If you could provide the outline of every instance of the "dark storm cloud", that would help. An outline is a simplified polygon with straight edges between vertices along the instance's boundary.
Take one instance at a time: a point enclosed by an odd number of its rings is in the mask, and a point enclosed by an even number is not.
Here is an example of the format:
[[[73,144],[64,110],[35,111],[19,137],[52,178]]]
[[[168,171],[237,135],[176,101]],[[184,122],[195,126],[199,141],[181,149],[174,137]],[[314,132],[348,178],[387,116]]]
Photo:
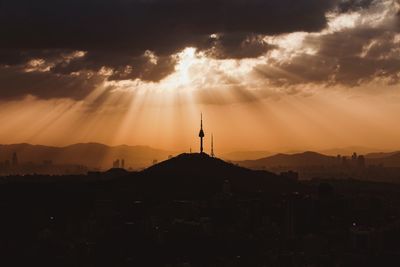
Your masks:
[[[3,38],[0,47],[4,48],[37,49],[54,49],[65,48],[77,50],[116,49],[125,49],[140,55],[144,50],[151,50],[159,54],[170,54],[188,45],[201,46],[207,35],[214,33],[248,33],[271,34],[298,31],[317,31],[323,28],[326,22],[325,12],[333,6],[334,0],[229,0],[111,0],[73,0],[51,1],[10,0],[2,2],[0,24],[0,32]]]
[[[31,94],[45,98],[52,97],[84,97],[93,85],[98,83],[99,76],[94,80],[85,81],[83,77],[70,75],[71,73],[90,72],[98,72],[105,67],[113,70],[110,80],[138,78],[147,81],[157,81],[174,71],[175,60],[170,56],[188,46],[196,47],[200,50],[213,51],[209,54],[218,58],[233,58],[256,57],[271,48],[260,40],[260,34],[267,34],[271,35],[296,31],[318,31],[326,26],[325,12],[333,7],[337,0],[187,0],[63,0],[59,1],[41,0],[2,0],[0,4],[0,66],[9,66],[0,68],[0,96],[15,97]],[[51,64],[49,72],[23,72],[23,65],[33,59],[42,59]],[[86,51],[85,56],[71,60],[59,60],[64,55],[73,51]],[[148,50],[154,52],[157,57],[156,62],[143,55]],[[212,33],[218,33],[220,39],[209,38]],[[71,84],[77,87],[72,89]]]
[[[368,8],[375,0],[343,0],[339,2],[338,6],[338,10],[341,12],[345,12],[354,11],[356,10]]]
[[[216,58],[248,58],[257,57],[274,47],[262,41],[262,35],[273,35],[298,31],[317,32],[326,26],[326,12],[337,8],[343,12],[368,7],[371,1],[363,0],[61,0],[57,1],[49,0],[0,0],[0,97],[20,97],[27,94],[32,94],[43,98],[58,97],[83,98],[102,80],[140,79],[146,81],[158,81],[174,71],[176,60],[170,56],[188,46],[193,46]],[[31,59],[43,59],[49,66],[48,72],[24,71],[25,66]],[[85,56],[69,59],[65,56],[76,51],[86,51]],[[112,69],[112,74],[106,78],[98,72]],[[144,53],[149,50],[158,58],[155,60]],[[89,78],[81,73],[92,73]],[[214,32],[218,38],[210,37]]]
[[[1,83],[0,88],[0,100],[10,100],[28,95],[33,95],[42,99],[59,98],[69,98],[79,100],[88,95],[102,81],[100,76],[83,73],[79,75],[62,75],[49,72],[23,72],[12,67],[0,68],[0,79]]]
[[[24,51],[61,49],[76,50],[82,50],[99,54],[117,50],[125,57],[133,57],[142,55],[144,51],[150,50],[161,56],[168,56],[188,46],[207,48],[211,45],[209,35],[215,33],[223,33],[226,38],[228,46],[224,53],[232,51],[235,56],[239,56],[232,48],[241,49],[240,44],[246,41],[249,34],[276,34],[297,31],[318,31],[326,25],[325,12],[332,7],[335,0],[266,0],[146,0],[73,0],[51,1],[10,0],[2,2],[0,13],[0,33],[2,37],[0,44],[0,49]],[[229,40],[233,35],[237,39],[235,47]],[[13,54],[17,58],[24,55]],[[100,64],[106,65],[107,61]]]
[[[265,42],[262,35],[234,33],[232,34],[224,34],[210,37],[210,45],[211,49],[208,51],[208,55],[215,58],[223,59],[232,58],[236,59],[247,58],[255,58],[263,54],[269,50],[273,48],[273,46]]]

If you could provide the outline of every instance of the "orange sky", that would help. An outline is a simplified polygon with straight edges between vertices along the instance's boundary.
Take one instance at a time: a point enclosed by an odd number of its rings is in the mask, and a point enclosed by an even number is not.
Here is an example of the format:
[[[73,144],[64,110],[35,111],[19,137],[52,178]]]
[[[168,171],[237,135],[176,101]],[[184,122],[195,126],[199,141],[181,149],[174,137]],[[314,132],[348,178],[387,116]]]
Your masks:
[[[78,142],[98,142],[114,145],[122,144],[139,145],[147,145],[158,148],[181,151],[198,148],[199,114],[203,111],[207,145],[210,140],[210,134],[214,133],[216,151],[222,152],[241,150],[262,150],[275,151],[298,150],[318,150],[358,145],[381,149],[400,149],[400,125],[397,118],[400,113],[399,96],[392,87],[393,95],[353,95],[341,90],[325,93],[318,93],[308,96],[297,95],[278,97],[252,102],[243,102],[219,105],[215,104],[203,104],[189,101],[191,95],[179,96],[172,92],[165,96],[156,92],[152,94],[133,97],[128,94],[125,99],[111,101],[110,107],[95,111],[87,111],[83,103],[79,103],[69,100],[37,100],[32,98],[0,105],[0,120],[2,124],[0,139],[4,143],[14,143],[25,142],[60,146]],[[165,103],[154,103],[153,99],[164,98]],[[179,104],[179,97],[187,98]]]
[[[320,150],[353,146],[360,146],[385,150],[400,149],[400,126],[399,122],[400,106],[400,39],[399,2],[394,0],[382,0],[362,8],[356,8],[345,11],[330,11],[325,14],[326,24],[320,31],[283,33],[274,35],[250,35],[238,47],[246,52],[224,57],[221,53],[224,35],[217,33],[207,36],[215,46],[205,49],[186,47],[168,56],[161,56],[147,49],[139,59],[145,62],[141,66],[142,76],[135,78],[129,77],[135,70],[135,64],[120,67],[102,66],[99,70],[90,69],[90,63],[84,64],[91,52],[80,50],[48,56],[36,55],[17,65],[0,65],[0,81],[6,79],[0,88],[0,114],[0,143],[27,143],[61,146],[81,142],[97,142],[113,145],[125,144],[134,145],[144,145],[176,151],[197,150],[198,144],[199,116],[203,112],[206,137],[206,148],[209,149],[210,133],[214,134],[216,151],[221,153],[239,150],[267,150],[272,152],[296,150]],[[58,68],[69,67],[72,63],[71,72],[60,73],[54,71]],[[11,88],[16,84],[20,91],[14,96]],[[36,83],[31,85],[28,79],[33,79]],[[152,78],[143,78],[147,73]],[[72,71],[78,65],[80,69]]]

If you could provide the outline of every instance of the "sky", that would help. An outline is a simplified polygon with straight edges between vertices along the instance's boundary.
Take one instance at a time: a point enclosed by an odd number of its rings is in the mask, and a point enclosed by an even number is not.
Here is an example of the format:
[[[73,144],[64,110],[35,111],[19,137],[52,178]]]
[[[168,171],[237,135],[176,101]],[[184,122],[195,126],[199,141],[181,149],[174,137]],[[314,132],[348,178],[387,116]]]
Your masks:
[[[97,142],[113,145],[147,145],[158,148],[185,151],[198,149],[198,135],[201,111],[204,118],[206,151],[213,133],[216,153],[240,150],[319,150],[350,146],[361,146],[385,150],[400,149],[400,0],[79,0],[0,0],[0,143],[28,143],[61,146],[82,142]]]

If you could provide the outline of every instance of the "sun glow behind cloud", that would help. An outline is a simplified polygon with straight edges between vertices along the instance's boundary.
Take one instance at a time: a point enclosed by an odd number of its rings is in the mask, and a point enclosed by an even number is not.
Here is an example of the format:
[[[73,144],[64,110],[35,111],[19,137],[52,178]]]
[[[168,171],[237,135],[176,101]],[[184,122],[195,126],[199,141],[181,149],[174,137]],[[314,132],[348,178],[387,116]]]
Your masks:
[[[188,46],[170,57],[175,64],[171,73],[158,80],[135,78],[128,76],[138,68],[133,64],[120,69],[102,66],[95,71],[88,69],[70,72],[71,76],[83,77],[86,82],[95,77],[105,80],[82,99],[40,99],[30,96],[21,101],[5,102],[0,105],[0,118],[5,126],[0,135],[2,142],[26,142],[61,145],[77,142],[95,141],[111,144],[147,144],[157,147],[184,150],[197,147],[196,135],[199,113],[204,112],[207,134],[214,132],[219,150],[250,149],[265,149],[269,150],[325,148],[358,144],[385,147],[395,144],[400,146],[395,133],[400,133],[400,128],[396,126],[394,114],[400,111],[397,105],[399,97],[394,76],[385,75],[392,70],[386,65],[378,72],[358,77],[358,66],[352,69],[356,77],[337,77],[349,74],[345,67],[352,62],[339,62],[340,56],[346,58],[348,50],[355,49],[345,37],[354,33],[354,44],[365,30],[390,29],[396,9],[392,9],[393,1],[384,1],[365,10],[357,10],[341,14],[333,12],[327,14],[328,23],[326,28],[316,33],[298,32],[276,35],[267,35],[260,39],[270,46],[261,55],[251,58],[219,58],[212,55],[211,51]],[[364,59],[390,60],[400,54],[398,49],[399,37],[390,35],[364,42],[357,58]],[[66,65],[86,58],[87,52],[75,51],[52,60],[46,60],[39,57],[32,59],[20,68],[26,73],[46,73],[59,64]],[[161,64],[163,57],[148,49],[143,55],[147,69]],[[117,73],[126,78],[111,79]],[[221,38],[217,33],[212,38]],[[366,77],[369,81],[361,84]],[[30,123],[35,117],[35,124]],[[377,53],[379,49],[386,51]],[[25,130],[19,131],[23,125]],[[390,45],[394,48],[384,48]]]
[[[190,92],[204,88],[217,87],[222,87],[232,85],[226,79],[227,77],[246,78],[257,64],[264,62],[265,57],[261,57],[257,59],[246,59],[242,60],[228,59],[221,60],[210,58],[203,52],[198,52],[195,48],[189,47],[172,56],[177,60],[174,73],[157,82],[150,82],[142,81],[138,79],[134,80],[111,81],[106,82],[106,86],[110,86],[114,87],[118,90],[126,90],[142,92],[149,91],[165,93]]]

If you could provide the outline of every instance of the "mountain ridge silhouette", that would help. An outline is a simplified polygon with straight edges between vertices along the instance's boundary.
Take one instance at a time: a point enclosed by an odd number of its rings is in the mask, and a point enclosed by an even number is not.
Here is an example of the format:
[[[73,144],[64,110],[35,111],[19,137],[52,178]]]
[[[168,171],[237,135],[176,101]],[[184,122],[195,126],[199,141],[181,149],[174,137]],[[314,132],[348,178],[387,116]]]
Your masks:
[[[281,153],[271,156],[263,158],[256,160],[238,161],[237,163],[241,166],[249,168],[264,167],[268,168],[269,167],[283,166],[294,167],[301,166],[328,165],[334,164],[337,160],[336,157],[324,155],[319,153],[310,151],[300,153],[292,154],[285,154]]]
[[[111,168],[114,160],[121,159],[125,159],[125,167],[131,167],[135,169],[143,168],[148,166],[155,160],[161,161],[168,158],[174,152],[152,148],[148,146],[130,146],[126,145],[110,146],[104,144],[91,142],[92,143],[78,143],[60,147],[40,145],[34,145],[26,143],[5,145],[0,145],[0,161],[10,160],[14,152],[16,152],[20,163],[32,162],[39,163],[51,160],[55,164],[73,164],[84,165],[92,169],[96,169],[105,170]]]
[[[137,193],[141,193],[145,195],[149,193],[163,196],[189,198],[198,196],[211,195],[223,191],[224,184],[229,183],[233,192],[278,192],[290,190],[298,186],[297,180],[292,179],[285,176],[262,170],[252,170],[226,162],[218,158],[214,158],[204,153],[184,153],[136,173],[128,174],[124,174],[124,182],[122,187],[129,188]]]

